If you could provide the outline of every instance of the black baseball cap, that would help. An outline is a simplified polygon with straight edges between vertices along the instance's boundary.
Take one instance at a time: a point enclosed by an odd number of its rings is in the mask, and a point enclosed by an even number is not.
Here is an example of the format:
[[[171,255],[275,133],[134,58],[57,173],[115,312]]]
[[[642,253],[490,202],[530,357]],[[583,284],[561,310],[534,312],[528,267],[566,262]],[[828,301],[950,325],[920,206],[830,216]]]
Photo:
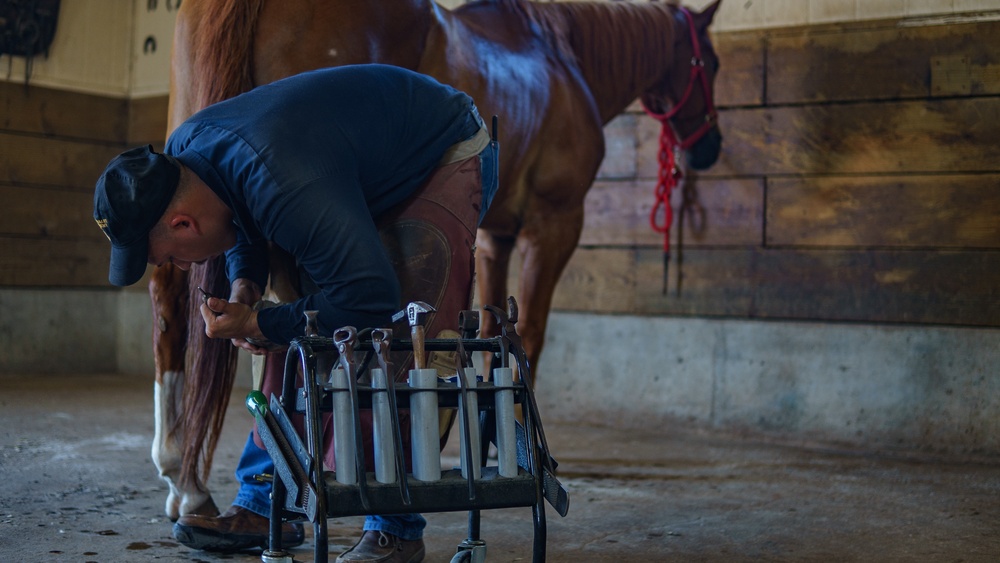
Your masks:
[[[176,190],[180,175],[180,165],[172,156],[154,152],[152,145],[130,149],[114,158],[97,181],[94,202],[94,219],[112,244],[109,275],[109,281],[116,286],[126,286],[136,283],[144,274],[148,258],[149,233],[165,212]]]

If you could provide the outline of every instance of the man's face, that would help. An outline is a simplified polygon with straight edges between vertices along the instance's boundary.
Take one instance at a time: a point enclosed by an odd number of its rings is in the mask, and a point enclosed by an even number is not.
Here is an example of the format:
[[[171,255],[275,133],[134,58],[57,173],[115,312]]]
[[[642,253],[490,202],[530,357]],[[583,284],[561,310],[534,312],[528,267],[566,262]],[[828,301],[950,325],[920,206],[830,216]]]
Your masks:
[[[177,228],[171,229],[164,235],[150,237],[148,263],[157,266],[171,263],[183,270],[187,270],[195,263],[199,264],[220,255],[233,246],[234,242],[231,230],[221,229],[214,225],[203,222],[197,225],[183,224]]]
[[[210,188],[199,178],[192,173],[185,175],[185,180],[193,186],[177,208],[170,208],[153,229],[149,238],[148,263],[157,266],[171,263],[186,272],[193,264],[199,264],[224,253],[236,244],[236,229],[232,221],[232,213],[212,193]],[[196,194],[209,194],[208,200]]]

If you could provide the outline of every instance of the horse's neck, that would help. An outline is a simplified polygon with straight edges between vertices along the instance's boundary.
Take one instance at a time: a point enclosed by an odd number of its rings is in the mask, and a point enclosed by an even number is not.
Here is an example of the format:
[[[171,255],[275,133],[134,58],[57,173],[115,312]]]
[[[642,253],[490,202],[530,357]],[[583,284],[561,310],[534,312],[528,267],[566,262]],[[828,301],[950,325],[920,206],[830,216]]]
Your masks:
[[[648,89],[668,72],[671,64],[675,30],[674,6],[659,2],[644,3],[568,2],[570,3],[532,4],[542,14],[548,12],[550,17],[558,13],[563,22],[561,26],[565,41],[578,62],[580,70],[595,99],[602,119],[605,123],[620,113],[638,96]]]

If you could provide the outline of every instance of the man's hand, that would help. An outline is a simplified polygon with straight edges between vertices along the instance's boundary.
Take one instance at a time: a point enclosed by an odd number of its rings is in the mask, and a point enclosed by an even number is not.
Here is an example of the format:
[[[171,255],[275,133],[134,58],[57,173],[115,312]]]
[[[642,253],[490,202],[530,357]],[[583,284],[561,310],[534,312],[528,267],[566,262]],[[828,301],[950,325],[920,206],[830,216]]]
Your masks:
[[[240,303],[251,306],[262,298],[262,290],[257,284],[245,278],[240,278],[233,281],[231,285],[231,293],[229,299],[230,302]]]
[[[210,297],[201,305],[200,310],[206,325],[206,335],[211,338],[232,338],[233,344],[254,354],[261,355],[267,352],[263,349],[246,342],[247,337],[263,340],[265,339],[257,324],[257,313],[247,304],[236,302],[228,302],[222,299]]]

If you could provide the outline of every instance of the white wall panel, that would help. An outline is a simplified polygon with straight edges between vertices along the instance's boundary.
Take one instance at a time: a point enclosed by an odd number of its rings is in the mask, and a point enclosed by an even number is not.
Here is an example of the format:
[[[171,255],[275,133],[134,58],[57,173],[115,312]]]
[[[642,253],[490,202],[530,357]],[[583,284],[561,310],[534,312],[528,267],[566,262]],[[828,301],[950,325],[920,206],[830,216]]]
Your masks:
[[[68,0],[61,3],[57,29],[48,58],[35,56],[30,80],[32,84],[68,90],[124,97],[136,97],[167,94],[169,86],[169,64],[177,0]],[[25,79],[25,58],[0,56],[0,79],[19,82]],[[155,37],[156,49],[144,52],[146,37]]]
[[[33,84],[71,90],[124,96],[128,94],[129,76],[128,53],[132,37],[130,33],[134,2],[120,0],[72,0],[62,2],[55,36],[47,59],[40,55],[34,58],[31,80]],[[25,80],[25,58],[5,56],[0,58],[0,78],[17,82]],[[11,68],[10,76],[5,70]]]
[[[179,4],[181,0],[162,0],[151,2],[144,0],[134,0],[136,4],[132,47],[130,52],[131,72],[130,91],[131,97],[139,97],[166,94],[169,90],[169,69],[174,25],[176,18],[175,4]]]

